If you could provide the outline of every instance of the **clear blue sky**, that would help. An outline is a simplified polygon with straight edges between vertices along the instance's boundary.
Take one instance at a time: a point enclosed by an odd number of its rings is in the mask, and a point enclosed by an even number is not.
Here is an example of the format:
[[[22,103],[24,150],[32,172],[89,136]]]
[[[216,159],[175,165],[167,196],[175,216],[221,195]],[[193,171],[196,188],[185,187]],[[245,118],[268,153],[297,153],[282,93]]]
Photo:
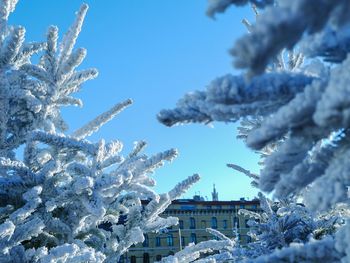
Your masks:
[[[101,129],[99,133],[90,138],[95,141],[99,138],[112,139],[120,139],[124,144],[125,154],[132,146],[134,141],[142,139],[148,141],[147,154],[152,154],[171,148],[177,148],[181,154],[175,161],[157,170],[154,176],[157,181],[156,191],[161,192],[167,191],[179,181],[194,173],[199,173],[203,179],[183,197],[191,197],[196,191],[205,196],[211,197],[212,184],[215,183],[221,200],[231,200],[243,197],[253,198],[258,191],[250,187],[250,179],[226,167],[226,163],[235,163],[254,171],[258,170],[258,157],[235,138],[236,134],[236,125],[230,124],[214,123],[214,128],[198,124],[187,125],[168,128],[157,122],[156,115],[161,109],[174,107],[177,100],[187,92],[198,89],[204,89],[209,82],[216,77],[229,73],[234,73],[228,51],[238,37],[246,32],[241,22],[242,17],[252,19],[253,15],[249,8],[233,8],[223,15],[219,15],[215,21],[206,17],[205,12],[207,4],[206,0],[88,0],[89,9],[82,32],[76,47],[85,47],[88,51],[87,57],[81,68],[96,67],[100,73],[98,78],[85,84],[82,91],[76,96],[84,100],[84,108],[66,108],[64,115],[72,131],[76,129],[98,114],[108,109],[117,102],[131,97],[135,104],[122,113],[115,119]],[[57,1],[37,0],[20,0],[15,11],[10,18],[11,23],[26,26],[26,40],[33,41],[44,40],[48,25],[57,25],[62,36],[74,19],[74,14],[82,2],[77,0],[61,0]]]

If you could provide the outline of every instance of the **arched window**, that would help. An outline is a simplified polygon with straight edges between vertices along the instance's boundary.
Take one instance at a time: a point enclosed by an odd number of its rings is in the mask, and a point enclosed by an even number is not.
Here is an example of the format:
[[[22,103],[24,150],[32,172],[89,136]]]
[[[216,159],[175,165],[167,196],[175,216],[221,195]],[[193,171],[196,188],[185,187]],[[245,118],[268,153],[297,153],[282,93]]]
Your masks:
[[[203,220],[201,222],[201,227],[202,229],[206,229],[207,225],[206,227],[206,222],[207,221]]]
[[[161,255],[157,255],[156,258],[157,261],[159,261],[163,258],[162,257]]]
[[[195,218],[191,217],[190,220],[190,229],[195,229],[196,227],[196,225]]]
[[[173,236],[174,235],[170,234],[167,236],[167,245],[169,246],[173,246],[174,245]]]
[[[132,263],[136,263],[136,256],[131,256],[130,261]]]
[[[193,233],[191,235],[191,242],[193,243],[197,243],[196,235],[197,234]]]
[[[143,263],[150,263],[149,254],[148,253],[144,253],[143,256]]]
[[[217,229],[217,218],[216,217],[212,217],[211,222],[211,228],[216,229]]]
[[[144,234],[143,248],[144,247],[148,247],[149,245],[149,238],[147,234]]]

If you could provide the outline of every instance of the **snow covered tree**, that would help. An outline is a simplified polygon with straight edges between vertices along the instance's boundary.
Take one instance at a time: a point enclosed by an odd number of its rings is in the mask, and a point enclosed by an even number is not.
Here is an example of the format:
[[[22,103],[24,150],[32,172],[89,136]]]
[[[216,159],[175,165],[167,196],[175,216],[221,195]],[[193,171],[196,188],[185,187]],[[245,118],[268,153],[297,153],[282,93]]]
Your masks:
[[[157,194],[152,188],[156,183],[149,175],[166,161],[170,161],[177,155],[177,151],[173,149],[149,157],[140,153],[147,143],[142,141],[137,142],[132,152],[123,157],[121,153],[123,145],[119,140],[93,142],[86,139],[133,102],[129,99],[114,106],[71,134],[66,133],[68,127],[61,116],[60,111],[63,106],[82,106],[82,101],[72,95],[79,91],[84,82],[97,76],[97,69],[76,70],[86,55],[86,50],[82,48],[74,49],[88,6],[83,4],[77,14],[76,19],[59,44],[58,41],[58,28],[53,26],[49,28],[46,42],[25,43],[25,31],[23,27],[9,26],[7,22],[9,14],[14,11],[17,0],[0,0],[0,7],[0,212],[0,262],[117,262],[119,258],[131,245],[144,241],[143,233],[155,231],[177,224],[177,218],[172,217],[164,218],[159,216],[174,199],[179,197],[184,191],[199,179],[198,175],[191,176],[167,193]],[[37,53],[41,56],[38,64],[31,63],[32,56]],[[140,201],[147,200],[146,204]]]
[[[340,253],[334,253],[335,247],[334,236],[338,229],[344,225],[344,217],[350,217],[350,210],[344,205],[339,206],[326,213],[316,215],[301,203],[295,203],[294,197],[274,203],[259,192],[260,205],[263,212],[259,213],[244,209],[241,209],[237,212],[250,219],[247,223],[251,230],[247,233],[251,238],[252,242],[242,245],[239,242],[239,236],[237,227],[235,230],[234,239],[231,239],[214,229],[207,229],[216,239],[189,245],[174,255],[162,259],[162,263],[217,262],[279,262],[278,259],[282,262],[335,262],[339,261]],[[304,254],[306,248],[314,248],[320,246],[319,252],[310,256]],[[228,165],[250,177],[252,176],[250,172],[236,165]],[[293,254],[294,247],[298,251],[298,255]]]
[[[231,253],[236,245],[236,241],[230,239],[215,229],[207,228],[206,231],[218,239],[216,240],[210,240],[201,242],[197,244],[191,243],[182,250],[173,255],[164,258],[159,262],[164,263],[174,263],[203,262],[226,262],[227,260],[232,259]],[[214,253],[213,255],[208,256],[203,259],[199,259],[203,253]],[[216,254],[215,252],[220,252]]]
[[[245,71],[243,75],[226,75],[213,80],[205,91],[196,91],[185,95],[173,110],[162,110],[157,117],[162,123],[169,126],[191,122],[208,123],[214,121],[234,122],[243,119],[243,138],[249,147],[262,154],[262,168],[258,176],[246,171],[254,180],[253,185],[257,185],[262,191],[272,193],[279,200],[301,197],[307,208],[316,213],[336,211],[340,205],[348,209],[349,202],[348,189],[350,178],[348,157],[350,153],[349,119],[350,103],[349,95],[350,87],[349,71],[350,67],[350,2],[346,0],[337,1],[327,0],[316,1],[312,0],[261,0],[209,0],[208,15],[213,16],[224,11],[232,5],[244,5],[250,3],[264,9],[258,16],[255,25],[244,21],[249,30],[248,34],[239,39],[231,50],[236,67]],[[329,235],[319,240],[310,238],[304,243],[292,244],[249,262],[319,262],[321,257],[323,262],[349,262],[350,254],[349,227],[350,221],[347,221],[335,235]],[[350,218],[345,215],[344,220]]]

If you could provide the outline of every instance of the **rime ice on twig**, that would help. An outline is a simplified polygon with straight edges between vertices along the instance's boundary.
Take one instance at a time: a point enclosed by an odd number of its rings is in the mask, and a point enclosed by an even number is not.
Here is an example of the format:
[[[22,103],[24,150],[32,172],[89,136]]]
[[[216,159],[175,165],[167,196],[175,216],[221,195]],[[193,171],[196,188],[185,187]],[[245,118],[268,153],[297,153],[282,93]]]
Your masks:
[[[149,157],[139,153],[146,144],[142,140],[137,144],[132,152],[123,157],[121,153],[123,145],[119,140],[108,142],[101,140],[97,143],[84,139],[94,132],[133,102],[128,100],[118,104],[108,111],[98,116],[70,136],[64,133],[68,127],[61,116],[61,106],[82,106],[82,101],[71,95],[79,90],[84,82],[97,76],[97,69],[76,70],[86,56],[86,50],[82,48],[74,49],[88,6],[84,3],[78,12],[76,20],[65,36],[62,42],[58,43],[58,27],[50,26],[45,43],[24,43],[24,28],[20,27],[11,28],[7,26],[7,18],[17,1],[3,0],[0,5],[0,184],[0,262],[116,262],[132,245],[143,241],[145,232],[155,232],[178,223],[177,218],[172,217],[164,218],[159,216],[174,199],[178,197],[200,178],[196,174],[180,183],[168,193],[159,195],[152,188],[156,182],[148,175],[167,161],[172,161],[178,154],[174,148]],[[32,64],[30,60],[31,56],[43,49],[39,64]],[[13,151],[20,146],[24,146],[23,161],[19,159]]]
[[[206,123],[214,121],[230,122],[241,121],[237,138],[241,139],[262,157],[260,174],[255,174],[237,165],[230,166],[253,179],[252,185],[272,194],[279,200],[278,211],[263,195],[259,194],[263,215],[247,210],[241,210],[240,213],[262,221],[258,222],[251,220],[247,224],[260,229],[256,232],[250,230],[250,236],[256,240],[247,246],[248,250],[235,248],[228,252],[236,261],[251,262],[299,261],[308,262],[342,262],[346,262],[350,254],[347,239],[349,213],[340,213],[339,205],[345,206],[344,210],[349,211],[348,189],[350,182],[348,159],[350,151],[349,129],[350,121],[349,71],[350,67],[349,49],[350,37],[350,8],[349,1],[285,0],[267,1],[211,0],[207,11],[210,16],[223,12],[231,5],[255,4],[259,7],[267,7],[260,12],[255,24],[242,20],[249,32],[237,41],[231,51],[236,68],[245,70],[242,75],[226,75],[212,81],[206,90],[189,93],[179,100],[175,108],[170,110],[162,110],[158,115],[158,120],[168,126],[186,123]],[[209,257],[207,262],[216,262],[214,257]],[[306,207],[299,204],[301,199]],[[227,254],[227,251],[215,255]]]

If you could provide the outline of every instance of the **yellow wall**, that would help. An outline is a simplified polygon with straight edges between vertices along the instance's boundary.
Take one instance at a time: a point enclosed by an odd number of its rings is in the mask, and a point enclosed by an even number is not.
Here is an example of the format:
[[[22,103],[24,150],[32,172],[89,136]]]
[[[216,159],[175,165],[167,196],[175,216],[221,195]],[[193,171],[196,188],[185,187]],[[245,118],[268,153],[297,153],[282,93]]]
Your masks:
[[[129,251],[125,256],[130,260],[132,256],[136,257],[136,263],[147,262],[144,258],[145,253],[149,253],[149,262],[156,262],[156,255],[164,257],[179,251],[181,246],[187,246],[191,241],[191,235],[195,234],[197,243],[206,240],[215,239],[212,235],[206,232],[205,228],[212,228],[212,219],[214,216],[217,220],[217,230],[229,237],[234,238],[234,227],[235,217],[239,222],[238,229],[241,244],[247,243],[249,238],[246,233],[250,230],[246,225],[247,218],[238,214],[238,210],[242,208],[258,212],[260,211],[258,201],[241,201],[243,202],[234,201],[230,202],[226,201],[184,201],[178,200],[172,203],[163,214],[164,217],[171,216],[178,217],[183,223],[183,227],[181,230],[179,224],[169,229],[167,233],[148,233],[148,244],[140,244],[129,249]],[[168,244],[168,237],[170,234],[173,238],[173,245]],[[195,221],[195,228],[191,228],[190,222],[193,217]],[[179,234],[183,237],[185,244],[180,244]],[[156,237],[160,238],[160,246],[156,246]],[[225,229],[224,219],[227,225]]]

